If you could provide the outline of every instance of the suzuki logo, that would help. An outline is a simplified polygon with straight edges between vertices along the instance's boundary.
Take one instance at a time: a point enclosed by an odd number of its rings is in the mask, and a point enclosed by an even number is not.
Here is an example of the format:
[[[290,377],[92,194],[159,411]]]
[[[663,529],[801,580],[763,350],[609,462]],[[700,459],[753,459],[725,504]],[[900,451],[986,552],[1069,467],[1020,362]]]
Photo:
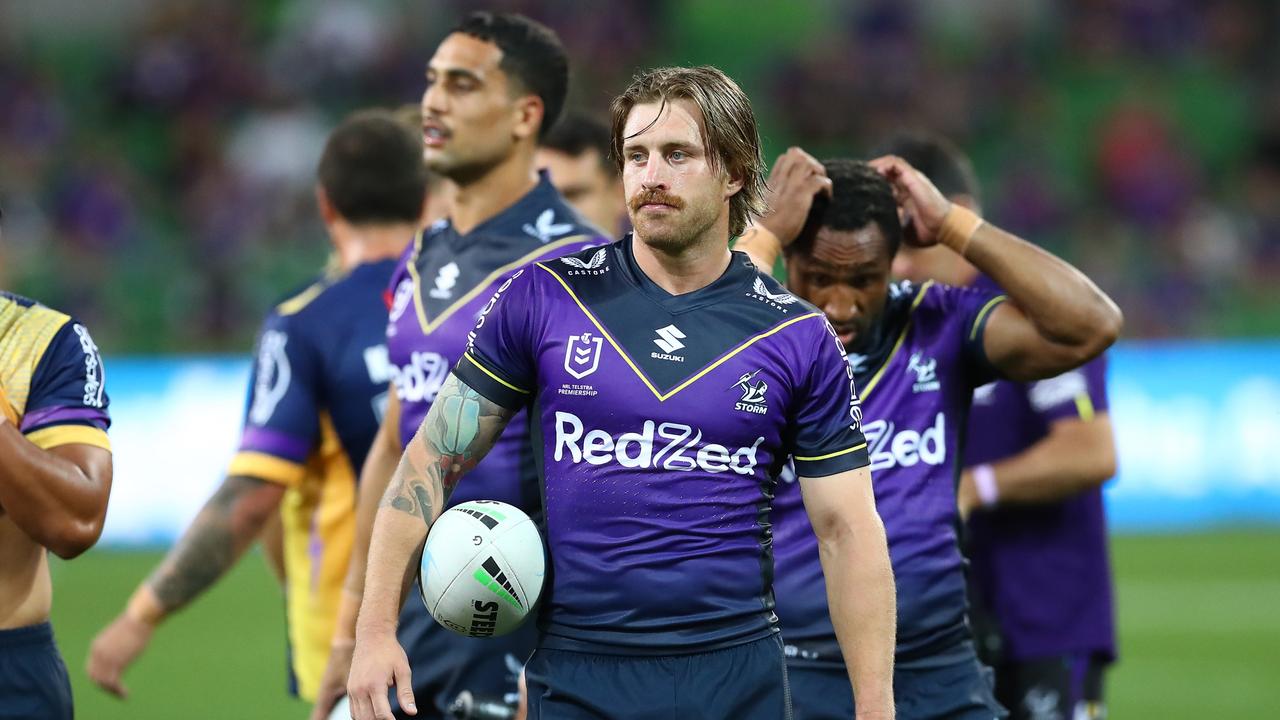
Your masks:
[[[656,331],[658,338],[654,340],[655,344],[665,353],[672,353],[686,346],[679,340],[688,337],[675,326],[671,324]]]
[[[589,332],[569,337],[565,353],[564,370],[576,379],[582,379],[596,371],[598,367],[603,338],[593,336]]]

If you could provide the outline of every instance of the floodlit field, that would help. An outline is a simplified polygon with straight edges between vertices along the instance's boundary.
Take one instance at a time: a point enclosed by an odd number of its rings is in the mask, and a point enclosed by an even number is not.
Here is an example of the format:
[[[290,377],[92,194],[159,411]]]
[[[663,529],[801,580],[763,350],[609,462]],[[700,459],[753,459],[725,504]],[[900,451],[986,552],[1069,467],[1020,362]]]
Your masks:
[[[1280,532],[1227,532],[1197,535],[1121,537],[1113,545],[1119,588],[1122,663],[1110,677],[1111,717],[1120,720],[1142,719],[1275,718],[1280,708]],[[306,718],[307,707],[285,697],[283,606],[281,596],[260,557],[249,558],[211,593],[159,631],[149,651],[125,680],[133,695],[122,703],[91,686],[83,670],[86,649],[94,633],[121,607],[134,586],[159,559],[158,553],[98,550],[72,562],[55,564],[55,629],[71,672],[79,717],[88,720],[169,720],[173,718]]]

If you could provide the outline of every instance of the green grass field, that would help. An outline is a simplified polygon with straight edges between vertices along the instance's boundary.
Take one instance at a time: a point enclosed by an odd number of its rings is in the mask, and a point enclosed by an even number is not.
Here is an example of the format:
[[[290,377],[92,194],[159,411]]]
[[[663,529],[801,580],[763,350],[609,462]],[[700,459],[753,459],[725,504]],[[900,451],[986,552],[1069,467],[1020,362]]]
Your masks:
[[[1122,719],[1280,718],[1280,532],[1226,532],[1200,535],[1120,537],[1113,543],[1120,602],[1121,662],[1110,677],[1111,718]],[[122,703],[91,686],[82,667],[91,638],[121,607],[133,588],[161,556],[157,553],[98,550],[70,563],[56,564],[54,625],[73,680],[78,717],[88,720],[155,720],[219,718],[305,718],[308,708],[284,695],[283,607],[279,592],[260,557],[249,557],[211,593],[158,631],[150,649],[126,678],[132,697]]]

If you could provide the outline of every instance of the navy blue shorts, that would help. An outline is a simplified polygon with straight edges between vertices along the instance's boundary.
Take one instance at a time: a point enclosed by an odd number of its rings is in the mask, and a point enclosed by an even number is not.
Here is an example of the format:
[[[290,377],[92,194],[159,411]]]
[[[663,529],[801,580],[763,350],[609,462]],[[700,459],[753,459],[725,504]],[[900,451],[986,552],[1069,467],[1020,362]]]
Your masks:
[[[0,630],[0,720],[71,720],[73,716],[73,703],[68,673],[55,643],[51,625],[47,623],[9,630]]]
[[[897,720],[990,720],[1006,717],[1005,711],[996,701],[993,694],[993,672],[979,662],[970,644],[966,644],[955,660],[933,667],[897,667],[893,676]],[[847,720],[855,715],[855,705],[847,671],[842,668],[810,667],[790,663],[789,670],[796,720]]]
[[[617,656],[538,648],[525,669],[529,698],[528,720],[788,720],[792,718],[786,667],[780,637],[774,635],[747,644],[704,653],[661,656]]]
[[[402,610],[397,636],[409,659],[418,716],[408,716],[400,710],[393,688],[390,692],[391,706],[398,719],[429,720],[447,717],[446,711],[461,691],[469,691],[477,700],[516,703],[518,675],[535,646],[538,634],[536,624],[531,617],[512,634],[493,638],[468,638],[446,629],[433,620],[420,598],[410,596]]]

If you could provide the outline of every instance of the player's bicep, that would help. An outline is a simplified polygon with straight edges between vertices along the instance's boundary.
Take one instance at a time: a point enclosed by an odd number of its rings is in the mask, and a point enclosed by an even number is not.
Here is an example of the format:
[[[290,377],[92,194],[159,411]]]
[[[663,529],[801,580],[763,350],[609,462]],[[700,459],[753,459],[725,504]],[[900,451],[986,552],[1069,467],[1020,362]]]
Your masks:
[[[1112,426],[1108,413],[1104,411],[1093,415],[1087,419],[1080,417],[1064,417],[1051,423],[1045,442],[1051,443],[1055,448],[1059,448],[1063,463],[1076,468],[1083,480],[1099,485],[1115,475],[1117,467],[1117,454]]]
[[[1005,301],[998,304],[992,309],[983,329],[983,349],[989,362],[1006,378],[1018,381],[1030,381],[1058,375],[1087,361],[1089,357],[1078,348],[1043,337],[1026,315],[1014,303]]]
[[[879,521],[872,489],[870,469],[867,465],[821,477],[799,477],[804,504],[815,533],[820,539],[833,539],[866,523]]]
[[[101,504],[101,512],[105,513],[113,478],[113,467],[112,452],[96,445],[80,443],[71,443],[48,448],[48,452],[68,461],[77,467],[89,482],[83,488],[85,497]]]

